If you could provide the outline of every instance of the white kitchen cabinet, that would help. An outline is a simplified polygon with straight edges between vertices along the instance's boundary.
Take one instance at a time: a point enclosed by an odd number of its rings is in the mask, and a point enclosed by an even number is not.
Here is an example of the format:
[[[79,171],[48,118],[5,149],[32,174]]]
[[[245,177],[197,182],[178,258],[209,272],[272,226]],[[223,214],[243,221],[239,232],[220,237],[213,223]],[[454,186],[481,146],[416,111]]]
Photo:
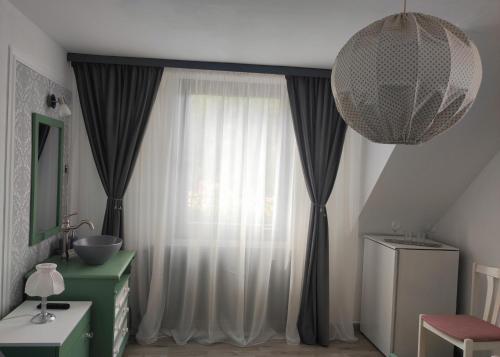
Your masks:
[[[364,239],[363,272],[361,316],[361,332],[387,357],[392,351],[399,357],[417,357],[418,317],[420,313],[437,314],[454,314],[456,310],[457,286],[459,253],[458,249],[444,244],[439,247],[430,247],[390,243],[385,240],[402,237],[367,235]],[[435,338],[429,342],[429,357],[453,357],[453,351],[450,345]]]

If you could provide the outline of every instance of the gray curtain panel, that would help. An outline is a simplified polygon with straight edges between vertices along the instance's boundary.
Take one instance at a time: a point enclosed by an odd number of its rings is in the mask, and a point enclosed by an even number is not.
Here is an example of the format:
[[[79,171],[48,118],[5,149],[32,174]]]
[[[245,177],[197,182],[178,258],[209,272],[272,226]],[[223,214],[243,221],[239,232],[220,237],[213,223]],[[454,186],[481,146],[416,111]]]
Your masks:
[[[325,205],[332,191],[336,177],[341,155],[346,129],[346,125],[337,110],[331,90],[330,79],[320,78],[286,76],[287,85],[295,133],[305,179],[312,204],[310,216],[306,259],[298,324],[298,330],[302,343],[326,346],[329,344],[329,262],[328,219]]]
[[[102,234],[106,234],[123,237],[123,207],[122,200],[132,173],[152,107],[155,100],[163,71],[163,67],[157,67],[105,64],[72,62],[73,66],[85,125],[93,155],[101,181],[108,197],[103,225]]]

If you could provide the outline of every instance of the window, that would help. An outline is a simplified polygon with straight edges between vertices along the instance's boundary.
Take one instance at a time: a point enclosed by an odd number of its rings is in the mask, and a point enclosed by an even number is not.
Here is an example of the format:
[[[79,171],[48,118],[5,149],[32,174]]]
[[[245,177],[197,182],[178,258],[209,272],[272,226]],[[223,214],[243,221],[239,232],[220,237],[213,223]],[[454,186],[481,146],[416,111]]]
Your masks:
[[[132,178],[125,197],[125,232],[127,248],[137,250],[135,283],[140,291],[149,291],[148,300],[139,301],[140,311],[145,311],[138,335],[139,340],[150,339],[150,332],[171,335],[179,344],[192,339],[204,343],[228,341],[242,345],[258,343],[285,332],[291,280],[294,244],[305,248],[309,202],[296,148],[285,78],[276,76],[167,69],[164,74]],[[294,265],[304,266],[302,261]]]

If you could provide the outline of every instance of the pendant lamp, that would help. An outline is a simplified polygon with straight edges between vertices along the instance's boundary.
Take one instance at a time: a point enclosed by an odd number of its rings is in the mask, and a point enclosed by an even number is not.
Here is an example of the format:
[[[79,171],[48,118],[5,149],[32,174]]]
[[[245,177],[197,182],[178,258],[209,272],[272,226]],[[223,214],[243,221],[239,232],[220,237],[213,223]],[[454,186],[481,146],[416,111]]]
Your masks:
[[[482,76],[482,67],[479,53],[476,47],[463,31],[446,21],[436,17],[419,13],[410,13],[404,12],[386,17],[371,24],[354,35],[339,52],[332,69],[332,89],[338,111],[349,126],[362,135],[374,142],[396,144],[417,144],[422,143],[443,132],[452,126],[464,116],[474,102],[479,89]]]

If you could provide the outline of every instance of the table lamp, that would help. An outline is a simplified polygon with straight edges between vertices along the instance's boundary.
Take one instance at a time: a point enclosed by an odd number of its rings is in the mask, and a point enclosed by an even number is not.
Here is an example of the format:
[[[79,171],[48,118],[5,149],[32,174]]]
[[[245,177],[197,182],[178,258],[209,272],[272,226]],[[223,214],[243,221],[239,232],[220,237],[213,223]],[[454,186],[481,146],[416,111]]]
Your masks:
[[[55,320],[55,315],[51,313],[47,312],[47,298],[48,296],[60,294],[64,291],[64,280],[61,274],[56,269],[58,264],[50,263],[44,263],[36,265],[36,270],[27,280],[25,288],[25,293],[30,296],[38,296],[42,298],[41,303],[41,313],[37,314],[31,319],[31,323],[42,324]]]

